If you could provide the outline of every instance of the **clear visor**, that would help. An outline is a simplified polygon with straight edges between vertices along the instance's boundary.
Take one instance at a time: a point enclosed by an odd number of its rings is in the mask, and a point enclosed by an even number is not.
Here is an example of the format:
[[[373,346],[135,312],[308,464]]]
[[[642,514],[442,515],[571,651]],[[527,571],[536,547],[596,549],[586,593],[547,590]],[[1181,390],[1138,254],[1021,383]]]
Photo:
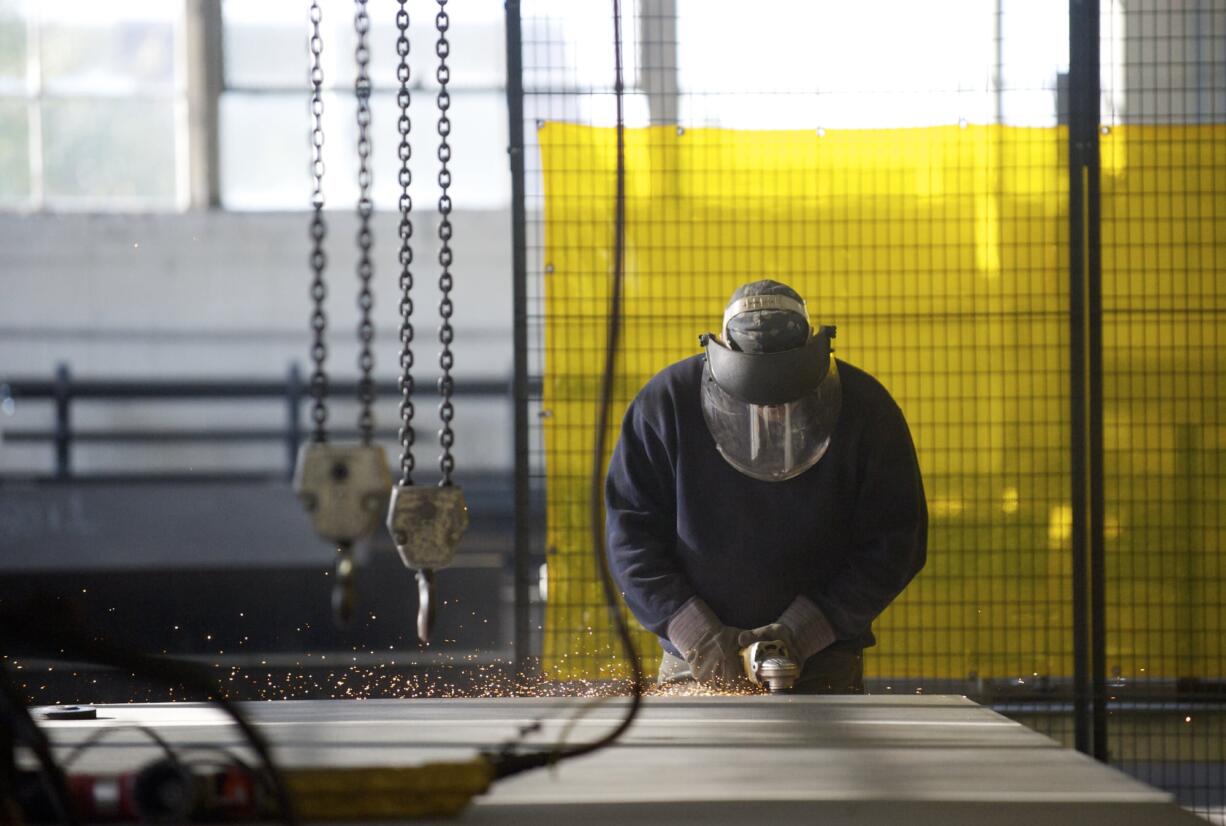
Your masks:
[[[841,405],[841,388],[835,360],[831,356],[829,372],[816,388],[795,401],[774,405],[755,405],[739,400],[719,387],[708,366],[704,368],[702,387],[702,406],[704,418],[721,454],[736,469],[753,478],[765,481],[783,481],[799,475],[817,463],[827,451]]]

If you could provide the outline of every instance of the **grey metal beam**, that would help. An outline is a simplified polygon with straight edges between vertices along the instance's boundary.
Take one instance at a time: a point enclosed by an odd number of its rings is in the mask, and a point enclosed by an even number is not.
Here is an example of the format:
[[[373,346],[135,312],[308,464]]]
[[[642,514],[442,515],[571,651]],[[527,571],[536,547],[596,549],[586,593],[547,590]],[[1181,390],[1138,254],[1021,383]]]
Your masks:
[[[677,46],[677,17],[676,0],[640,0],[638,8],[638,87],[647,97],[651,125],[672,125],[679,123],[679,92]]]
[[[188,142],[190,205],[197,210],[220,206],[219,100],[224,87],[224,49],[222,31],[221,0],[188,0],[185,20],[188,112]]]

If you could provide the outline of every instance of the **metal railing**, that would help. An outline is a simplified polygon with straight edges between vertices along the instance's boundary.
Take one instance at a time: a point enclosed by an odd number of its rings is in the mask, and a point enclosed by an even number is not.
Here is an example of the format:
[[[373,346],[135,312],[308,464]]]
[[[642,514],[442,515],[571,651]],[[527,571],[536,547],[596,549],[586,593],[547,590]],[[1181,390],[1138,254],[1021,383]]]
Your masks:
[[[305,437],[303,405],[309,398],[309,388],[299,364],[292,364],[283,380],[224,379],[75,379],[67,363],[60,363],[51,379],[30,378],[0,379],[0,404],[11,405],[20,400],[50,400],[53,405],[53,420],[51,428],[6,429],[3,440],[13,444],[52,444],[54,451],[53,479],[63,480],[73,479],[73,447],[78,444],[100,444],[283,443],[285,454],[285,478],[292,478],[300,445]],[[282,399],[285,413],[282,425],[235,428],[75,428],[73,422],[74,403],[81,400],[130,401],[201,400],[271,400]],[[504,400],[511,405],[513,385],[510,379],[458,381],[453,392],[456,396]],[[332,381],[328,389],[331,399],[356,399],[357,380]],[[400,391],[395,381],[375,382],[375,397],[399,397]],[[340,440],[358,438],[356,428],[334,427],[329,433]],[[378,439],[396,439],[396,428],[375,431]]]

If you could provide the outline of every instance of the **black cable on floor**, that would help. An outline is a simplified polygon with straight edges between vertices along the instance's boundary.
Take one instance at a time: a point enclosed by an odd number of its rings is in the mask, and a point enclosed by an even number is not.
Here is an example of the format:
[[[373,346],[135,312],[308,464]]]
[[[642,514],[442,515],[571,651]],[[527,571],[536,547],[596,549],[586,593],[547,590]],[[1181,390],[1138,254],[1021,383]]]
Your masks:
[[[114,667],[155,680],[166,685],[182,685],[201,693],[230,717],[257,756],[272,788],[281,820],[291,826],[296,823],[292,801],[282,775],[274,762],[267,742],[235,704],[224,696],[221,689],[206,672],[195,665],[167,658],[150,656],[116,643],[85,635],[56,615],[62,606],[44,606],[30,605],[23,610],[0,614],[0,639],[43,646],[48,655],[54,658],[79,659]],[[22,619],[30,616],[54,617],[46,622],[30,623]]]
[[[74,811],[65,775],[62,768],[53,755],[49,740],[30,715],[24,698],[8,677],[6,669],[0,667],[0,726],[11,735],[13,741],[24,744],[33,754],[39,765],[39,781],[43,787],[50,805],[61,822],[73,826],[80,823]],[[16,794],[15,776],[6,779],[4,784],[9,794]]]
[[[631,671],[631,701],[623,718],[615,728],[595,741],[549,752],[525,754],[500,754],[493,757],[496,779],[593,752],[612,744],[629,729],[641,709],[643,686],[640,660],[627,623],[622,613],[606,557],[603,511],[604,462],[621,330],[625,260],[625,158],[624,89],[620,0],[613,0],[614,30],[616,125],[616,182],[613,257],[613,278],[608,318],[604,360],[590,478],[590,523],[592,547],[606,605]]]

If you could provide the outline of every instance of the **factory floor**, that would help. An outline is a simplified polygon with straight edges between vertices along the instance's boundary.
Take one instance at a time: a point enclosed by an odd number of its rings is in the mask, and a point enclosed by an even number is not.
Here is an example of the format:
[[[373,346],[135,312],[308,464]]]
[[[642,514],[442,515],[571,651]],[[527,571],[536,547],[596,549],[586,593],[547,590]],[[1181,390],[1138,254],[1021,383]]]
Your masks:
[[[631,731],[616,745],[592,755],[497,782],[453,823],[714,824],[783,823],[944,825],[991,823],[995,826],[1075,823],[1081,826],[1204,824],[1172,803],[1168,794],[1135,781],[960,696],[886,696],[830,697],[651,697]],[[570,744],[596,738],[618,718],[624,700],[512,699],[281,701],[248,704],[246,709],[272,743],[279,763],[292,767],[401,766],[439,760],[462,760],[516,738],[529,747],[547,748],[564,735]],[[43,722],[55,744],[80,743],[101,727],[138,723],[154,727],[175,747],[240,746],[240,737],[220,712],[203,704],[98,706],[98,719]],[[83,753],[74,772],[112,772],[133,768],[159,755],[139,731],[124,728]]]

